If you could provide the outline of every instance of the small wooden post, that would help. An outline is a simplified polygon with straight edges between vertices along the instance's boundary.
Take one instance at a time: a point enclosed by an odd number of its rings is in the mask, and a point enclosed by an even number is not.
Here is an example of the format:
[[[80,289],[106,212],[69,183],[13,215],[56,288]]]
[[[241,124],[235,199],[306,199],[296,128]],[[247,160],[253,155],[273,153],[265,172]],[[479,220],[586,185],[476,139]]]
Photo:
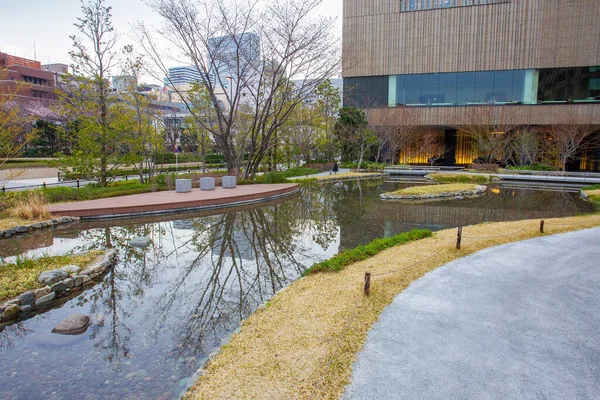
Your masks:
[[[80,181],[81,180],[77,179],[77,186],[78,190],[80,187]]]
[[[44,180],[43,184],[43,188],[46,188],[46,183]]]
[[[541,220],[540,223],[540,233],[544,233],[544,222],[545,224],[544,220]]]
[[[369,296],[370,292],[371,274],[370,272],[366,272],[365,274],[364,283],[364,294],[365,296]]]
[[[6,193],[6,187],[4,186],[2,186],[2,189],[3,193]]]
[[[127,182],[128,180],[128,174],[126,174],[125,179]]]
[[[460,250],[461,246],[462,235],[462,231],[463,227],[459,225],[457,233],[457,238],[456,249],[459,250]]]

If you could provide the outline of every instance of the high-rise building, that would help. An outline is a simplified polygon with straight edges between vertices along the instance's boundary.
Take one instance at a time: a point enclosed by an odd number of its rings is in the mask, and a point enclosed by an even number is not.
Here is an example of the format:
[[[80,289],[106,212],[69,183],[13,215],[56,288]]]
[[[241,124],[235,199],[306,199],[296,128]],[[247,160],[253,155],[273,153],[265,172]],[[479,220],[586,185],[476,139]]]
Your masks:
[[[419,132],[434,132],[444,144],[444,164],[469,164],[477,156],[465,139],[463,127],[477,122],[469,119],[478,114],[492,115],[495,124],[548,129],[554,125],[568,123],[583,125],[600,124],[600,11],[598,0],[370,0],[344,0],[343,53],[343,68],[345,104],[371,109],[370,115],[386,124],[400,126],[407,124],[419,125]],[[598,169],[599,151],[581,155],[581,169]]]
[[[209,74],[211,80],[213,84],[228,88],[231,83],[240,80],[246,81],[245,85],[252,81],[253,76],[257,76],[257,69],[259,68],[261,59],[260,46],[260,38],[257,34],[250,32],[245,32],[234,35],[209,38],[208,42]]]
[[[201,72],[196,68],[191,66],[178,66],[176,67],[169,68],[168,72],[168,76],[165,80],[165,85],[190,85],[194,83],[203,83]]]

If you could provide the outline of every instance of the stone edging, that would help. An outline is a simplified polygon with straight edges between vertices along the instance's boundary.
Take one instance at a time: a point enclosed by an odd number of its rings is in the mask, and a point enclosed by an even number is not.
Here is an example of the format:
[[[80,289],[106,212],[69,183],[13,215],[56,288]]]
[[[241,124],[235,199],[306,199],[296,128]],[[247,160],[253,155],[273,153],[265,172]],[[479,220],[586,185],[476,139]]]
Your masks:
[[[354,176],[346,177],[342,176],[339,178],[334,178],[320,179],[316,178],[318,183],[340,182],[361,179],[369,179],[382,178],[386,176],[386,174],[384,173],[365,173],[364,176]],[[302,178],[305,179],[307,178]]]
[[[488,187],[481,185],[476,185],[474,190],[451,192],[434,194],[416,195],[399,195],[385,194],[387,193],[380,194],[380,198],[384,200],[421,200],[444,199],[450,199],[448,198],[461,199],[467,197],[473,197],[481,195],[485,193]]]
[[[0,238],[8,238],[14,235],[28,233],[32,231],[37,230],[49,228],[56,226],[80,221],[80,217],[63,216],[65,217],[59,217],[46,221],[37,222],[29,225],[22,225],[12,228],[4,230],[0,230]]]
[[[30,318],[36,314],[40,314],[74,297],[87,287],[93,285],[95,280],[97,280],[105,275],[115,263],[117,254],[115,249],[107,250],[102,259],[86,267],[86,269],[60,281],[45,287],[26,292],[15,298],[9,300],[0,305],[0,331],[7,325]]]

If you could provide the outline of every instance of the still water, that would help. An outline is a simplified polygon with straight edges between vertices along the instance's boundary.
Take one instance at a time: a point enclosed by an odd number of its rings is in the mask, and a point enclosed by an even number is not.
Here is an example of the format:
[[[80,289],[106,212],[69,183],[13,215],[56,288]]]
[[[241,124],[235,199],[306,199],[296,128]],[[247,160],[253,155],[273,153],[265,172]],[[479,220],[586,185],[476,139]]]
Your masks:
[[[295,280],[308,267],[341,251],[382,237],[417,228],[440,229],[482,222],[565,216],[594,211],[594,207],[583,201],[574,193],[494,188],[481,198],[414,204],[379,200],[380,192],[398,189],[406,184],[362,180],[306,187],[299,196],[271,203],[231,210],[221,214],[199,212],[155,218],[88,222],[0,241],[0,257],[7,261],[18,255],[61,254],[92,249],[115,248],[119,254],[117,266],[100,283],[56,309],[4,328],[0,335],[0,399],[177,399],[194,373],[206,358],[239,323],[276,292]],[[65,316],[76,312],[91,316],[93,324],[86,333],[76,336],[61,336],[50,332]],[[152,238],[152,244],[144,250],[131,248],[126,244],[137,235]]]

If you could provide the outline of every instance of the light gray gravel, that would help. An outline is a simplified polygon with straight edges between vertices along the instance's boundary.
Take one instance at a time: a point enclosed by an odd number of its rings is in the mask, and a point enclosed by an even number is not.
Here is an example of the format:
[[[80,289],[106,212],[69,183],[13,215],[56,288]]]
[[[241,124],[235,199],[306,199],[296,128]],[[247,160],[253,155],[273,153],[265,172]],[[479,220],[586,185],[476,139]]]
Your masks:
[[[352,383],[346,388],[345,399],[600,399],[600,227],[581,231],[534,239],[491,248],[445,265],[412,284],[387,307],[368,335],[366,344],[353,368]]]

